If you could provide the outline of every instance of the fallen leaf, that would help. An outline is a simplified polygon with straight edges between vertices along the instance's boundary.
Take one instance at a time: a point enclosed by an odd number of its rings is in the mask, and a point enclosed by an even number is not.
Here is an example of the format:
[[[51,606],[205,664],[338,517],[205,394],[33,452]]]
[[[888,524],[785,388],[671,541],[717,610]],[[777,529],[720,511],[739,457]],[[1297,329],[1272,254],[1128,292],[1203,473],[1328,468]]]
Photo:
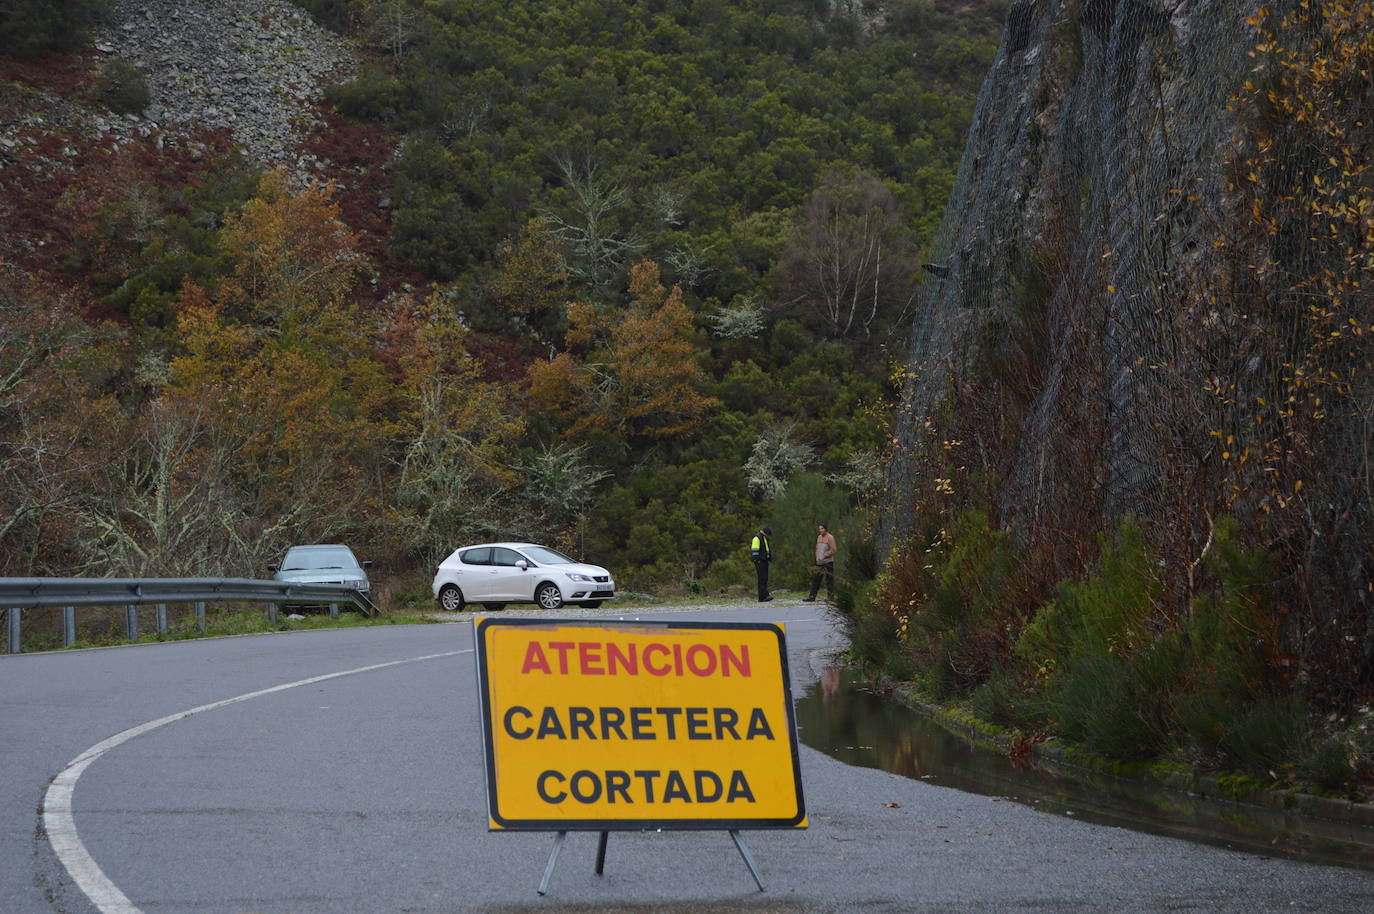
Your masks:
[[[901,804],[893,802],[892,802],[882,804],[886,808],[901,808]]]

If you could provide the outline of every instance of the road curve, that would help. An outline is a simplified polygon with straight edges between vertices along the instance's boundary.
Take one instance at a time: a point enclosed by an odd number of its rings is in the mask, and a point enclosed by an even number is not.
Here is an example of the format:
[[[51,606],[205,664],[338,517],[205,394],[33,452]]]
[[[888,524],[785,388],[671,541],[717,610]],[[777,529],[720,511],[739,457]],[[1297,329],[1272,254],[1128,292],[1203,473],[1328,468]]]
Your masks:
[[[571,834],[546,898],[534,894],[553,842],[552,835],[487,833],[470,624],[317,631],[0,658],[0,910],[7,912],[415,912],[572,910],[681,912],[1006,911],[1374,911],[1374,873],[1271,859],[1086,823],[877,771],[852,768],[803,747],[803,777],[811,826],[807,831],[746,833],[769,890],[761,895],[725,833],[613,833],[603,877],[594,876],[595,834]],[[712,620],[785,619],[796,694],[813,682],[819,658],[841,643],[834,625],[817,606],[779,602],[763,607],[702,608],[687,615]],[[642,613],[681,619],[684,611]]]

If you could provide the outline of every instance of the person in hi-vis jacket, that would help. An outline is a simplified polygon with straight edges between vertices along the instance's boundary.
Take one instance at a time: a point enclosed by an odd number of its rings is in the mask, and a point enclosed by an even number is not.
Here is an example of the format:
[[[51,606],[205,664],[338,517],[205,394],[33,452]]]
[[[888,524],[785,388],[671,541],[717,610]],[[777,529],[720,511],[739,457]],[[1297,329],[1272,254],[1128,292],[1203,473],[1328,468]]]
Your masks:
[[[756,567],[758,596],[758,602],[767,602],[773,599],[768,591],[769,564],[771,560],[771,550],[769,544],[769,538],[772,532],[770,527],[764,527],[755,534],[751,542],[751,557]]]

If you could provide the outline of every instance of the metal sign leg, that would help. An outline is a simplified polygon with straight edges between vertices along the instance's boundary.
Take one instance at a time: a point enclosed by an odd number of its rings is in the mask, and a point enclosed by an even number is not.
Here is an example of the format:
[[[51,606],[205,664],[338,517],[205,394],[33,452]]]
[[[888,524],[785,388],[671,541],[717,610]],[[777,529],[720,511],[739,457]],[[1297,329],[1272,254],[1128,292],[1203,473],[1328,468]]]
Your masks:
[[[767,891],[759,871],[740,834],[737,830],[729,830],[730,835],[756,883],[760,892]]]
[[[559,853],[567,836],[567,831],[558,831],[544,874],[538,889],[538,894],[542,896],[546,894],[556,863]]]
[[[608,831],[601,831],[600,835],[596,861],[595,874],[599,876],[603,875],[604,871],[604,865],[608,840]]]

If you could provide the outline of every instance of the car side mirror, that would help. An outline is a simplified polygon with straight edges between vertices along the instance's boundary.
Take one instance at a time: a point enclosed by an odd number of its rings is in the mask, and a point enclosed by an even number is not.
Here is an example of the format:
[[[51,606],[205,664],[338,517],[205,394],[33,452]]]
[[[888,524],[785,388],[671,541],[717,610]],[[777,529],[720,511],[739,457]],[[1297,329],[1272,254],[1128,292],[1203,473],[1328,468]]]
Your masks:
[[[371,568],[373,566],[373,562],[369,560],[370,561],[362,561],[361,566],[365,569]]]
[[[267,570],[272,573],[276,573],[279,569],[279,565],[275,564],[267,564]]]
[[[530,567],[528,562],[524,558],[517,560],[516,565],[520,570],[525,571]]]

